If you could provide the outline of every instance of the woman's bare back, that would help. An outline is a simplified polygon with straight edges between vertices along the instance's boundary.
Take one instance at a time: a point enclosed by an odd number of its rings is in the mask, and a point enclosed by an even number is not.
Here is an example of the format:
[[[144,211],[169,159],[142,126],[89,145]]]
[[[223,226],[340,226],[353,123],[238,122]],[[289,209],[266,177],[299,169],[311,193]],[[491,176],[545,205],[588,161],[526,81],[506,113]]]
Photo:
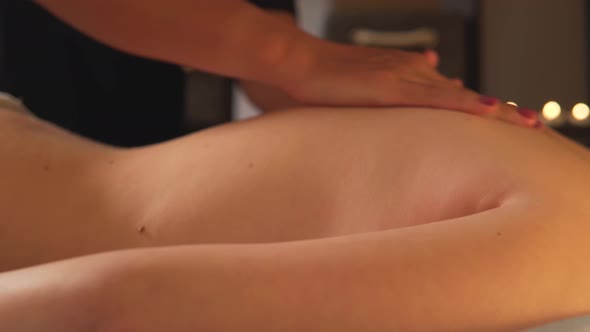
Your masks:
[[[36,135],[54,137],[52,146],[41,150],[53,163],[48,171],[46,162],[35,165],[35,158],[19,160],[3,151],[2,174],[30,194],[26,196],[14,196],[14,188],[4,186],[0,195],[11,198],[11,203],[1,208],[1,219],[27,225],[7,233],[13,239],[32,239],[28,241],[2,241],[8,248],[31,246],[33,254],[9,265],[22,265],[87,253],[125,248],[193,243],[247,243],[274,242],[318,238],[404,227],[456,218],[495,208],[512,200],[539,197],[563,207],[577,206],[574,200],[586,192],[588,157],[583,149],[546,130],[527,129],[460,113],[423,109],[309,109],[301,109],[219,127],[163,144],[138,149],[124,150],[98,146],[39,124]],[[33,174],[18,166],[18,162],[39,170]],[[40,190],[35,185],[40,181],[54,183]],[[6,119],[1,126],[11,126]]]
[[[548,130],[533,131],[449,112],[413,109],[360,110],[298,110],[213,129],[166,144],[133,150],[114,149],[85,141],[29,118],[0,113],[1,173],[7,186],[0,188],[0,270],[6,270],[93,253],[98,254],[0,274],[3,294],[0,298],[0,322],[5,326],[19,326],[14,313],[37,312],[42,322],[71,322],[71,331],[88,330],[98,321],[109,330],[134,328],[147,331],[180,330],[189,326],[204,330],[301,331],[318,329],[317,321],[329,330],[512,331],[549,321],[589,313],[590,301],[587,235],[589,214],[580,203],[587,193],[587,152]],[[262,245],[176,245],[211,243],[273,243]],[[169,245],[163,248],[116,249]],[[82,317],[76,323],[62,317]],[[317,240],[278,242],[313,238]]]
[[[572,143],[562,141],[551,133],[522,128],[458,113],[419,109],[369,110],[299,110],[221,127],[169,143],[132,152],[128,161],[136,173],[138,183],[145,179],[143,192],[151,192],[143,219],[132,227],[140,238],[158,243],[233,242],[271,242],[323,237],[409,226],[469,215],[499,206],[511,198],[534,195],[565,197],[585,188],[581,183],[588,181],[586,153]]]

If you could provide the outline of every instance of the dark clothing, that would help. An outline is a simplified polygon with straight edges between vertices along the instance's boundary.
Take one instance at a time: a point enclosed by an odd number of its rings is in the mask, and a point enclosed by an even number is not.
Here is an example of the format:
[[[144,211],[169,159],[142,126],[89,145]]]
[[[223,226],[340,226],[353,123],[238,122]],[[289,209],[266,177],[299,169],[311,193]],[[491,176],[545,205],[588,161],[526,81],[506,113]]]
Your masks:
[[[83,35],[60,21],[32,2],[19,0],[0,0],[0,91],[6,91],[22,99],[28,107],[40,117],[85,136],[107,143],[123,146],[138,146],[167,140],[183,134],[184,99],[185,73],[177,66],[136,57],[114,50]],[[266,1],[251,1],[261,6],[294,11],[293,1],[270,0]]]
[[[268,9],[281,10],[283,10],[291,13],[295,13],[296,11],[295,5],[294,1],[274,0],[250,0],[248,1],[260,7]]]

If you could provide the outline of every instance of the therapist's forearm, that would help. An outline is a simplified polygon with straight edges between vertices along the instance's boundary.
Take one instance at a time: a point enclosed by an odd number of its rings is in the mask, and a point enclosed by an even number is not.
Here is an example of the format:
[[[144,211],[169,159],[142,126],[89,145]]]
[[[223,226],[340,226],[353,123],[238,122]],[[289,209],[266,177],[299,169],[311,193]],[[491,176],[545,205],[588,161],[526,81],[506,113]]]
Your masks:
[[[286,75],[283,71],[287,70],[293,73],[300,72],[306,57],[303,45],[312,38],[299,29],[291,21],[283,19],[241,0],[176,0],[172,1],[152,0],[37,0],[36,2],[57,16],[90,36],[115,48],[138,55],[174,63],[214,73],[247,80],[275,84],[278,78]]]
[[[305,104],[297,100],[281,89],[279,87],[250,80],[241,80],[239,82],[242,89],[246,94],[249,100],[261,110],[267,112],[307,106]],[[293,16],[282,12],[276,12],[274,14],[276,18],[282,20],[286,24],[296,25],[296,22]]]

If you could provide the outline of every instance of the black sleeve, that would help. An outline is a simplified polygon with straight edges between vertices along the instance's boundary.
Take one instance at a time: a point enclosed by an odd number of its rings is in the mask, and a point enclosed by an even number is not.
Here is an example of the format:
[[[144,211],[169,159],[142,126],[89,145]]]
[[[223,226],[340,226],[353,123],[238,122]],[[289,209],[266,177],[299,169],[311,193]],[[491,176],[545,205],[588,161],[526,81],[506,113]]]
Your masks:
[[[296,12],[295,4],[294,0],[247,0],[251,3],[262,8],[269,9],[286,11],[295,14]]]

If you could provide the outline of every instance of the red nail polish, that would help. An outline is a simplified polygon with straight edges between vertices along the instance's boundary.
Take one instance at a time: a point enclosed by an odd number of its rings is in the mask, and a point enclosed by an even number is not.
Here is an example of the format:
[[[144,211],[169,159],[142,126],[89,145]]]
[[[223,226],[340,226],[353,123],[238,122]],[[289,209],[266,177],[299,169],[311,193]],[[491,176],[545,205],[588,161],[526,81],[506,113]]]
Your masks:
[[[538,113],[535,111],[530,109],[522,108],[518,108],[518,113],[522,116],[528,119],[533,119],[538,117]]]
[[[487,96],[481,96],[480,99],[479,99],[482,104],[489,106],[494,106],[496,105],[500,102],[498,98]]]

